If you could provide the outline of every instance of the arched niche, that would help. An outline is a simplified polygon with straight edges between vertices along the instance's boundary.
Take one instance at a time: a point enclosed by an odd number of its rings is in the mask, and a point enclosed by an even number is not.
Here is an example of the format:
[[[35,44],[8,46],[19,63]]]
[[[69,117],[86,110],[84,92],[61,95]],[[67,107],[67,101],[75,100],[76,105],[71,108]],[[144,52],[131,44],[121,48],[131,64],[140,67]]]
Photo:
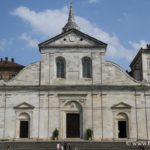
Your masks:
[[[16,125],[17,129],[16,131],[17,131],[16,135],[17,133],[17,138],[30,138],[31,120],[30,114],[29,114],[26,112],[22,112],[18,114],[17,121],[17,127]]]
[[[123,112],[121,112],[117,114],[116,117],[116,122],[115,120],[116,124],[115,126],[116,126],[118,140],[119,139],[129,138],[129,118],[127,114]]]
[[[21,114],[20,112],[18,119],[23,120],[30,120],[30,115],[28,113],[24,112],[22,112]]]

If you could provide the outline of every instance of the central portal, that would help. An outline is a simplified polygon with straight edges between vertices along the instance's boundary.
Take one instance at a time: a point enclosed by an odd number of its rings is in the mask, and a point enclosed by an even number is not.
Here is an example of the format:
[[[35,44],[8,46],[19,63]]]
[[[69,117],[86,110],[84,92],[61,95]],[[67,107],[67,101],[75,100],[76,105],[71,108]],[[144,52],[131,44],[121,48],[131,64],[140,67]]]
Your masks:
[[[66,132],[67,138],[80,138],[80,114],[73,113],[73,114],[68,113],[67,115],[66,113]]]

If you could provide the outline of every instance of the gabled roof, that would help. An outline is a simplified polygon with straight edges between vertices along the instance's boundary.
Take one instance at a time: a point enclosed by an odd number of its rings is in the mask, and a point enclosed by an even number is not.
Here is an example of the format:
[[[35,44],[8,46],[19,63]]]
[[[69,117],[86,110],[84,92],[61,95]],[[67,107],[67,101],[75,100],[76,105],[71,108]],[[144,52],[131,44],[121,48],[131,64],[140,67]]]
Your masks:
[[[73,33],[74,33],[80,36],[85,38],[86,39],[90,40],[94,42],[95,46],[92,47],[99,48],[103,48],[101,47],[106,48],[107,46],[107,44],[98,40],[97,39],[86,34],[80,31],[75,29],[71,29],[71,30],[64,32],[50,39],[39,44],[39,48],[41,49],[42,48],[50,48],[57,47],[55,48],[60,47],[58,48],[62,47],[63,49],[63,46],[59,46],[55,45],[56,46],[50,46],[49,44],[58,40],[61,38],[65,37],[65,36],[70,34]],[[83,47],[79,45],[75,47],[79,48],[81,47]],[[64,46],[67,47],[72,47],[70,46]],[[87,47],[89,47],[88,45]]]

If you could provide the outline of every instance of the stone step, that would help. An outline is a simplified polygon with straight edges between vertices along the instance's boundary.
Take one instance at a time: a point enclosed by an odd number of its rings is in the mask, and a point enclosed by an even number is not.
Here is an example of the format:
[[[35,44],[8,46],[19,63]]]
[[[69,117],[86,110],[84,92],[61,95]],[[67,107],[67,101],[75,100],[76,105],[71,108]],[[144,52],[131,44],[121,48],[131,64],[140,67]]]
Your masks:
[[[68,142],[71,144],[72,150],[74,150],[76,146],[78,149],[79,150],[139,150],[139,147],[137,146],[127,146],[125,142],[86,142],[81,141],[77,142]],[[8,145],[10,149],[8,150],[56,150],[56,146],[58,142],[59,143],[62,145],[65,144],[61,141],[57,141],[53,142],[0,142],[0,150],[7,150]],[[145,150],[150,150],[150,147],[146,145]]]

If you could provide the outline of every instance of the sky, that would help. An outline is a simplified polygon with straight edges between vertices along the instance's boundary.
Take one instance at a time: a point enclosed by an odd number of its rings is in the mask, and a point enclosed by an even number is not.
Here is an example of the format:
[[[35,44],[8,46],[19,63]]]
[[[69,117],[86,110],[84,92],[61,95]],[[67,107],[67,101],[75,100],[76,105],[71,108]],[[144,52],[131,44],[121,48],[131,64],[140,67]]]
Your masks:
[[[81,32],[83,32],[102,41],[103,42],[108,44],[106,56],[106,60],[112,61],[118,64],[125,69],[129,70],[129,66],[132,60],[141,47],[145,48],[146,44],[150,43],[150,0],[74,0],[73,2],[75,17],[76,21],[80,28]],[[38,48],[38,44],[59,34],[62,32],[62,29],[67,21],[68,15],[68,11],[70,0],[4,0],[0,0],[0,57],[4,57],[15,58],[16,62],[20,64],[27,65],[34,62],[41,60],[40,53]]]

